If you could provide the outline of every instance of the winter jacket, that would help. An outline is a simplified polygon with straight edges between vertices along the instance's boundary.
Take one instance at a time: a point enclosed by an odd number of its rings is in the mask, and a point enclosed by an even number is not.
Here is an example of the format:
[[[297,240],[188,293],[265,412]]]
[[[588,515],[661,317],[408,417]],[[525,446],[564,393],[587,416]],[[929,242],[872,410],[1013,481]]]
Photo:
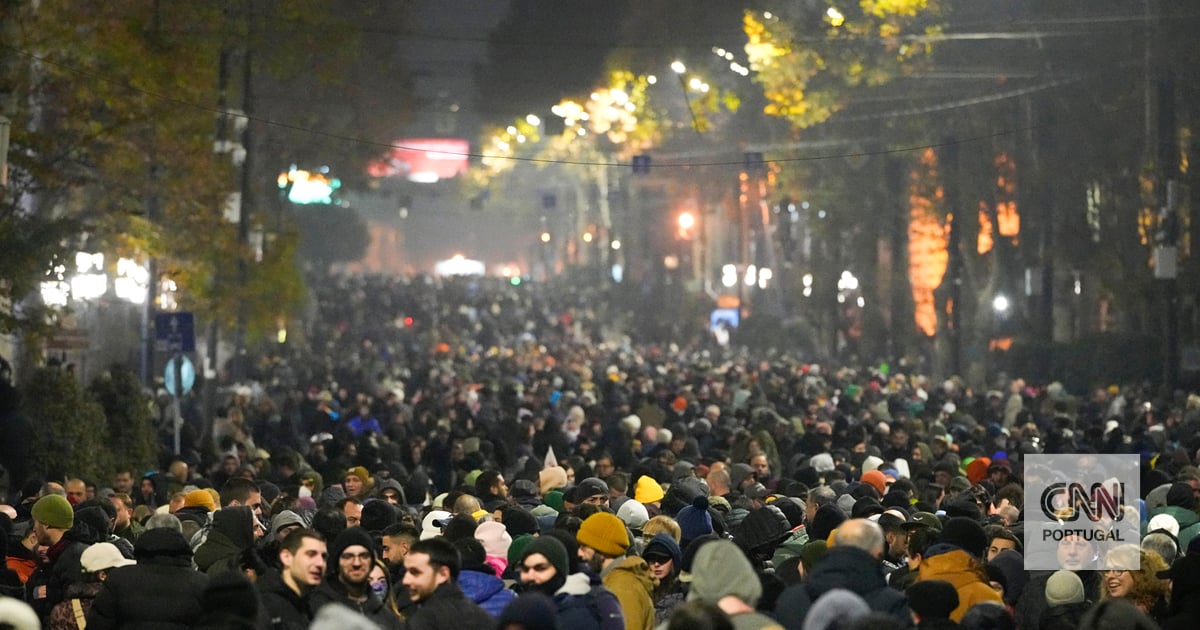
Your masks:
[[[70,530],[54,545],[47,550],[47,563],[40,565],[30,576],[25,585],[26,600],[33,608],[45,625],[53,608],[65,599],[67,586],[82,582],[83,575],[80,560],[83,551],[96,540],[89,539],[87,533],[91,531],[85,525],[83,533],[78,529],[81,524],[77,522],[75,527]]]
[[[416,603],[406,611],[408,615],[406,630],[440,630],[487,629],[496,626],[496,620],[480,607],[469,600],[458,586],[452,582],[442,583],[427,599]]]
[[[202,597],[209,578],[191,567],[192,551],[182,534],[172,529],[150,529],[140,536],[135,548],[138,564],[112,569],[86,617],[88,630],[166,630],[190,628],[204,613]]]
[[[341,604],[360,614],[384,629],[398,629],[403,627],[399,617],[386,606],[384,600],[378,595],[368,590],[368,595],[366,601],[360,603],[351,598],[345,588],[336,576],[326,578],[309,596],[309,607],[315,616],[323,606],[333,603]]]
[[[504,582],[496,575],[468,569],[464,569],[459,573],[458,584],[466,597],[482,608],[493,617],[498,617],[508,603],[516,598],[516,593],[506,588]]]
[[[809,541],[808,533],[806,527],[798,527],[790,533],[788,537],[777,547],[772,557],[772,564],[775,568],[781,566],[787,559],[798,556],[803,548]]]
[[[604,586],[614,594],[620,603],[624,618],[626,630],[648,630],[654,626],[654,608],[651,594],[654,584],[648,565],[643,558],[635,556],[625,556],[614,560],[602,571],[601,578]]]
[[[267,571],[255,584],[270,622],[269,629],[274,630],[305,630],[310,625],[313,615],[309,607],[309,599],[294,592],[283,580],[279,571]]]
[[[1191,540],[1200,534],[1200,518],[1195,511],[1183,507],[1173,506],[1167,506],[1156,509],[1152,513],[1151,518],[1160,514],[1167,514],[1175,518],[1179,525],[1179,532],[1177,538],[1179,542],[1179,548],[1186,550]]]
[[[687,593],[683,582],[679,581],[677,575],[667,587],[657,586],[652,594],[652,598],[655,610],[655,626],[663,625],[668,622],[675,609],[684,603]]]
[[[604,587],[600,578],[586,573],[569,574],[564,584],[555,594],[554,599],[558,608],[557,623],[558,627],[565,630],[625,630],[624,618],[620,604],[615,595]]]
[[[1038,626],[1039,630],[1074,630],[1079,627],[1082,616],[1092,605],[1089,601],[1051,606],[1044,609],[1041,613]]]
[[[807,581],[789,586],[779,597],[775,609],[775,618],[789,630],[799,630],[803,627],[806,614],[816,600],[830,590],[837,588],[849,590],[862,598],[873,611],[885,613],[906,625],[912,622],[907,597],[902,593],[889,587],[885,580],[880,563],[866,551],[853,547],[833,547],[814,568]]]
[[[1003,605],[1002,596],[981,577],[978,563],[968,552],[955,548],[955,549],[924,558],[919,569],[919,581],[942,580],[950,583],[956,588],[959,598],[959,606],[949,615],[953,621],[960,622],[966,611],[977,603],[989,601]]]
[[[254,516],[251,508],[246,506],[235,506],[221,509],[213,514],[212,527],[206,541],[196,549],[195,556],[196,566],[208,575],[212,576],[228,571],[237,571],[239,555],[254,544]]]
[[[1018,600],[1014,610],[1014,618],[1018,627],[1024,630],[1039,630],[1039,625],[1042,613],[1047,607],[1045,591],[1048,580],[1053,571],[1030,571],[1030,578]],[[1076,571],[1084,586],[1085,600],[1095,602],[1100,598],[1101,574],[1096,571]]]

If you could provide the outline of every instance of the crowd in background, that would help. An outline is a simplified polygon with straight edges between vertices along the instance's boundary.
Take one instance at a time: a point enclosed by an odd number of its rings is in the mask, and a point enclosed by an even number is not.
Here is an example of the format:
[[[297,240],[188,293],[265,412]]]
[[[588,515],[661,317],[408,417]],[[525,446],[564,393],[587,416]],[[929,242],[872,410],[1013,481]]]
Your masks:
[[[902,362],[834,367],[785,351],[728,350],[683,324],[676,343],[654,343],[638,332],[641,322],[598,290],[489,282],[339,278],[317,285],[302,342],[263,353],[211,423],[189,411],[180,453],[155,470],[117,469],[109,479],[24,479],[0,509],[8,571],[0,582],[0,623],[45,628],[451,628],[468,624],[513,629],[786,628],[1183,628],[1200,620],[1200,505],[1200,395],[1162,397],[1145,385],[1117,384],[1082,393],[1003,377],[989,388],[973,388],[957,377],[933,381]],[[1127,498],[1141,538],[1107,553],[1129,556],[1139,570],[1098,571],[1098,544],[1067,536],[1057,548],[1060,571],[1025,570],[1023,481],[1027,454],[1136,454],[1143,496]]]

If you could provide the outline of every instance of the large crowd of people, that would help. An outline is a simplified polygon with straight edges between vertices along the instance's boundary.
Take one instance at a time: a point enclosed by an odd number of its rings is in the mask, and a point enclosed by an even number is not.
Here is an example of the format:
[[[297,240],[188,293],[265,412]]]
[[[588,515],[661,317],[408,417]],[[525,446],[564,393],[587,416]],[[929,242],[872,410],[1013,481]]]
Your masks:
[[[1194,628],[1200,620],[1200,395],[1160,397],[1145,384],[1104,385],[1087,392],[1005,378],[985,389],[910,372],[903,361],[839,367],[791,351],[731,349],[711,342],[700,324],[676,323],[674,344],[647,339],[637,315],[602,290],[486,281],[341,277],[317,284],[303,332],[259,357],[211,421],[189,408],[180,451],[152,471],[121,466],[105,479],[34,477],[17,484],[0,509],[7,569],[0,573],[0,628],[480,628],[550,630],[948,628]],[[1026,570],[1024,478],[1045,474],[1026,465],[1031,454],[1137,456],[1141,496],[1125,496],[1125,512],[1139,523],[1138,539],[1113,546],[1069,534],[1056,543],[1057,569]]]

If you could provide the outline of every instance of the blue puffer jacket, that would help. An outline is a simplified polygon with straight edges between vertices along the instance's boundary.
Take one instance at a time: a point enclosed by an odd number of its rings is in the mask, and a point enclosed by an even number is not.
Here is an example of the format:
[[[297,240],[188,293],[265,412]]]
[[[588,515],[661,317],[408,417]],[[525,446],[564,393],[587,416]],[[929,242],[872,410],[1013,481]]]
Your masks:
[[[516,598],[516,593],[506,588],[503,581],[493,574],[463,568],[458,577],[458,585],[467,597],[494,617],[498,617],[508,603]]]

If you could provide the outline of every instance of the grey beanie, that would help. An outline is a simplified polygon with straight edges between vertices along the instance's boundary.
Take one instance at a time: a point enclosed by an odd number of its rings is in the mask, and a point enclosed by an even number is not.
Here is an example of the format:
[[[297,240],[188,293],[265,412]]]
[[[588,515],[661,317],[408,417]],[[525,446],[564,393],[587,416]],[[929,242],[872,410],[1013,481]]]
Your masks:
[[[803,630],[826,630],[830,628],[841,628],[851,624],[855,621],[870,614],[872,610],[861,597],[849,590],[840,588],[836,588],[828,591],[817,599],[809,610],[804,619]]]
[[[1080,578],[1074,572],[1066,570],[1060,570],[1053,573],[1049,578],[1046,584],[1045,591],[1046,602],[1048,606],[1052,606],[1084,602],[1085,598],[1084,588]]]
[[[726,596],[735,596],[751,607],[755,607],[762,596],[762,585],[750,562],[738,546],[729,540],[720,539],[704,544],[696,554],[691,567],[691,587],[688,594],[688,600],[699,600],[714,604]]]

